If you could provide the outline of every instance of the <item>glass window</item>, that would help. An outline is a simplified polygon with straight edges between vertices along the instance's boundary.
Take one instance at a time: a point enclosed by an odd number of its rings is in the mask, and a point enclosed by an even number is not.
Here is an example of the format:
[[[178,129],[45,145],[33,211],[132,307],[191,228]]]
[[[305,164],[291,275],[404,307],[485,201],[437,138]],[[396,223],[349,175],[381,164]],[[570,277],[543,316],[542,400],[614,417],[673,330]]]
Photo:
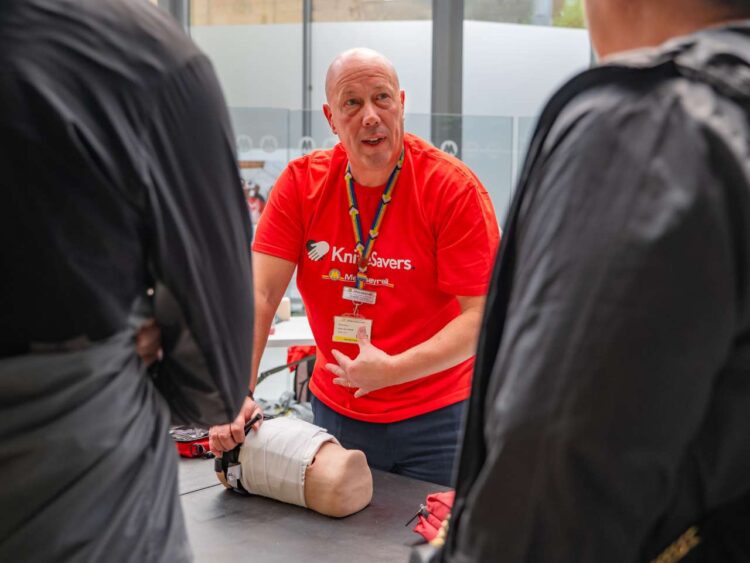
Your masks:
[[[531,23],[533,12],[534,0],[465,0],[464,7],[464,15],[465,19],[480,21],[500,22],[526,24]]]
[[[303,0],[192,0],[190,6],[191,36],[211,59],[217,71],[228,105],[233,107],[300,109],[302,104],[302,16]]]
[[[371,21],[394,20],[430,20],[432,16],[432,0],[313,0],[313,21],[323,22],[344,21]]]
[[[287,161],[317,148],[329,148],[337,142],[322,114],[321,107],[325,101],[324,81],[327,67],[335,55],[351,47],[366,46],[381,52],[393,61],[406,94],[406,129],[428,140],[436,130],[446,129],[456,133],[438,141],[442,149],[461,156],[476,172],[490,192],[500,218],[504,216],[535,120],[547,98],[569,77],[588,66],[591,59],[590,43],[583,27],[582,0],[465,0],[463,59],[463,116],[432,115],[432,0],[312,0],[308,61],[310,65],[310,111],[303,107],[303,67],[305,59],[303,36],[304,0],[190,0],[191,35],[213,61],[229,105],[244,179],[257,183],[265,196]]]
[[[302,23],[302,0],[191,0],[190,18],[192,26],[231,25]]]
[[[292,149],[299,140],[290,141],[290,110],[298,110],[302,107],[303,31],[302,22],[303,0],[191,0],[190,6],[191,36],[210,58],[216,70],[227,102],[235,136],[235,142],[241,175],[248,188],[257,189],[261,198],[266,198],[278,175],[293,155]]]
[[[553,25],[558,27],[581,28],[585,28],[585,20],[584,15],[583,0],[563,0],[560,2],[556,2],[553,18]]]
[[[524,24],[545,25],[582,28],[584,24],[582,0],[465,0],[465,19],[472,20]]]
[[[589,66],[591,58],[590,40],[583,26],[582,0],[465,0],[463,60],[463,151],[490,192],[500,218],[504,218],[525,154],[534,123],[545,102],[566,80]],[[466,116],[488,116],[486,122]],[[497,126],[490,128],[486,125],[495,121]]]
[[[339,52],[356,47],[369,47],[384,54],[392,61],[399,74],[401,86],[406,92],[406,109],[408,113],[431,113],[432,0],[313,0],[312,6],[311,91],[311,105],[313,110],[318,111],[325,101],[324,80],[328,65]]]

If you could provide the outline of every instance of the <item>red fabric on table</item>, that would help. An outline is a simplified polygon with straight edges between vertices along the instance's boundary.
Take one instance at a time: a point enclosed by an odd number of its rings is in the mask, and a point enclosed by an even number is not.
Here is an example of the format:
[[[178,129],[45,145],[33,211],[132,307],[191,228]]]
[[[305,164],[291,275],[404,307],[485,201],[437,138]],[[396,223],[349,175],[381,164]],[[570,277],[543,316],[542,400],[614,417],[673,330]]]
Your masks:
[[[414,532],[419,534],[429,542],[435,538],[440,530],[444,521],[450,514],[454,500],[455,495],[455,491],[446,491],[428,495],[426,499],[425,510],[420,512],[417,523],[413,529]]]

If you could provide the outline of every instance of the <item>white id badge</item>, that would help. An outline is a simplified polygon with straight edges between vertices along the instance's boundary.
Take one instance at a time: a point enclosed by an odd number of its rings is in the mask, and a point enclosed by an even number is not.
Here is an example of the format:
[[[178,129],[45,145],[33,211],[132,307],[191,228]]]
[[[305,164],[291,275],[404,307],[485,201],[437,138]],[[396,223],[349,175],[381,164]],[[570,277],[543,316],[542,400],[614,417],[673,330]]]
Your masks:
[[[335,316],[334,321],[333,342],[357,343],[357,332],[360,327],[365,327],[367,338],[371,339],[372,320],[360,317],[342,316]]]
[[[372,305],[375,304],[377,295],[375,291],[360,289],[352,287],[344,287],[342,295],[343,299],[360,303]]]

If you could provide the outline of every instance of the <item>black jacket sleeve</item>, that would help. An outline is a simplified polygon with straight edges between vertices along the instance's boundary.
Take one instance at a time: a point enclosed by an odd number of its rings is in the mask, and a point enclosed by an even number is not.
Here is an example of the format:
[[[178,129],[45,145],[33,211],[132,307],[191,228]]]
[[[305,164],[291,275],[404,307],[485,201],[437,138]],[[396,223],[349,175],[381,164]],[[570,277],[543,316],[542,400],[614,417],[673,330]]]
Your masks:
[[[211,65],[203,55],[194,55],[156,85],[158,94],[147,135],[150,186],[148,192],[150,223],[146,226],[154,278],[174,297],[172,307],[157,309],[157,319],[166,328],[164,336],[164,360],[160,367],[157,383],[170,404],[175,422],[192,422],[207,425],[232,421],[246,393],[250,371],[253,313],[250,248],[251,228],[234,155],[233,137],[222,95]],[[170,302],[169,297],[156,302]]]
[[[675,100],[645,99],[599,107],[589,97],[565,115],[548,139],[530,181],[518,224],[515,271],[502,342],[496,356],[486,399],[484,434],[485,462],[467,495],[465,508],[455,530],[454,551],[444,554],[444,561],[521,561],[568,562],[635,561],[644,540],[679,488],[690,446],[708,409],[713,388],[731,343],[736,299],[732,243],[728,232],[726,203],[709,166],[711,149],[696,121],[687,116]],[[485,318],[485,330],[494,320]]]

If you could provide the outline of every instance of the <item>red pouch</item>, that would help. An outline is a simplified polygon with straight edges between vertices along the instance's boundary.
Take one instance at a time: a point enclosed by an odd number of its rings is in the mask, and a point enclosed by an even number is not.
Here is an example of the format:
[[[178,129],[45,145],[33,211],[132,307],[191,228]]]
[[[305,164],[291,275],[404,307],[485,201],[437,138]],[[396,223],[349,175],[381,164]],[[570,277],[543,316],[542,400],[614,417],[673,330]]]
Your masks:
[[[180,456],[189,458],[204,457],[213,457],[209,450],[209,438],[204,438],[206,439],[197,440],[190,442],[176,442],[177,449]]]
[[[180,456],[190,458],[202,457],[207,458],[213,457],[209,449],[208,429],[185,427],[174,427],[170,429],[170,434],[175,442],[177,450]]]
[[[417,515],[418,521],[413,530],[425,538],[428,542],[432,542],[438,535],[442,527],[444,522],[450,515],[455,495],[455,491],[445,491],[431,494],[426,497],[426,504],[421,505],[420,509]]]
[[[290,346],[287,351],[287,364],[291,364],[297,361],[316,354],[316,346]],[[296,366],[290,367],[290,371],[294,371],[296,368]]]

